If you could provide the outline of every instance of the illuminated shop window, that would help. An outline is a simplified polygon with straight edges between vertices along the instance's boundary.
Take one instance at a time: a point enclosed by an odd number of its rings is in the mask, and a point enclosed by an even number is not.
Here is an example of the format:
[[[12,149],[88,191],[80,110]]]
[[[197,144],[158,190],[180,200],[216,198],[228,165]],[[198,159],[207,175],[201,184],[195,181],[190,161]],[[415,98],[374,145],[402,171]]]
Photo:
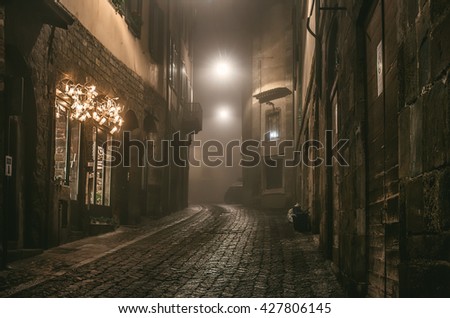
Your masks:
[[[89,151],[88,156],[88,160],[86,176],[86,204],[91,205],[110,206],[111,202],[111,166],[105,163],[111,159],[111,147],[109,147],[112,136],[102,129],[94,126],[91,130],[88,146]]]
[[[61,96],[58,96],[56,100],[55,115],[55,142],[54,165],[54,178],[61,184],[70,186],[70,198],[76,201],[78,193],[79,171],[80,136],[80,125],[79,121],[71,119],[70,112],[67,106],[67,104]]]

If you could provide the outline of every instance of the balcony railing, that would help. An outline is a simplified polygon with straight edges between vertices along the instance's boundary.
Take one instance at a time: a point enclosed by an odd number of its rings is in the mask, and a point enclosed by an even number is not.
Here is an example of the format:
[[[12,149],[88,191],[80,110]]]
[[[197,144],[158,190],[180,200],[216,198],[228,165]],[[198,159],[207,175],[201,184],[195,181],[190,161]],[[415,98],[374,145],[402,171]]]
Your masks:
[[[183,113],[182,128],[184,132],[189,133],[193,132],[196,134],[202,130],[203,112],[200,103],[184,103]]]

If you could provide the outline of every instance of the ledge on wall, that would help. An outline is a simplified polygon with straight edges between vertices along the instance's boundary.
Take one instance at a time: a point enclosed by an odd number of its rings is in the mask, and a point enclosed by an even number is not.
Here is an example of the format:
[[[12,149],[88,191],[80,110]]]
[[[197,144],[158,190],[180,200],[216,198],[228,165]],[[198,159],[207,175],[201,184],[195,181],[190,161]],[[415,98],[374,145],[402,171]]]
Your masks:
[[[58,0],[40,0],[37,4],[43,11],[43,22],[50,25],[61,28],[66,29],[74,22],[74,17],[60,4]]]

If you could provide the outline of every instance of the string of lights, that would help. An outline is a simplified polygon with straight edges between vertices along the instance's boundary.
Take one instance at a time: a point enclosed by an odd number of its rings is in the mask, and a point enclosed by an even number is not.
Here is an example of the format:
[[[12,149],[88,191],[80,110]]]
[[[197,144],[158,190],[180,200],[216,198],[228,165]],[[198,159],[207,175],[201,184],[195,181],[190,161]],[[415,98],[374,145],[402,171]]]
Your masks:
[[[110,133],[113,134],[121,129],[124,121],[120,114],[123,112],[124,107],[117,102],[118,98],[112,98],[106,95],[99,94],[96,89],[96,86],[87,84],[74,84],[70,79],[65,79],[58,85],[57,89],[56,116],[60,116],[61,107],[64,107],[70,110],[70,118],[84,122],[89,119],[93,119],[97,124],[110,128]]]

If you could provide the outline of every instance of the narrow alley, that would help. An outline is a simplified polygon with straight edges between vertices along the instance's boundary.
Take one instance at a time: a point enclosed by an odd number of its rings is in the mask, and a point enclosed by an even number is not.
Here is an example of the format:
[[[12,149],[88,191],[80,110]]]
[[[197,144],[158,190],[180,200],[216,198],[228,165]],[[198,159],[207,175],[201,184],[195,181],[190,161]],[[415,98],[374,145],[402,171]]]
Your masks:
[[[19,297],[77,298],[88,297],[193,297],[321,297],[358,298],[450,298],[450,0],[0,0],[0,298],[14,310],[13,302]]]
[[[124,227],[113,233],[88,238],[51,249],[38,256],[12,263],[12,270],[0,272],[0,297],[237,297],[339,297],[343,294],[329,265],[319,252],[315,236],[294,232],[284,212],[247,209],[239,206],[221,206],[194,207],[141,227]]]

